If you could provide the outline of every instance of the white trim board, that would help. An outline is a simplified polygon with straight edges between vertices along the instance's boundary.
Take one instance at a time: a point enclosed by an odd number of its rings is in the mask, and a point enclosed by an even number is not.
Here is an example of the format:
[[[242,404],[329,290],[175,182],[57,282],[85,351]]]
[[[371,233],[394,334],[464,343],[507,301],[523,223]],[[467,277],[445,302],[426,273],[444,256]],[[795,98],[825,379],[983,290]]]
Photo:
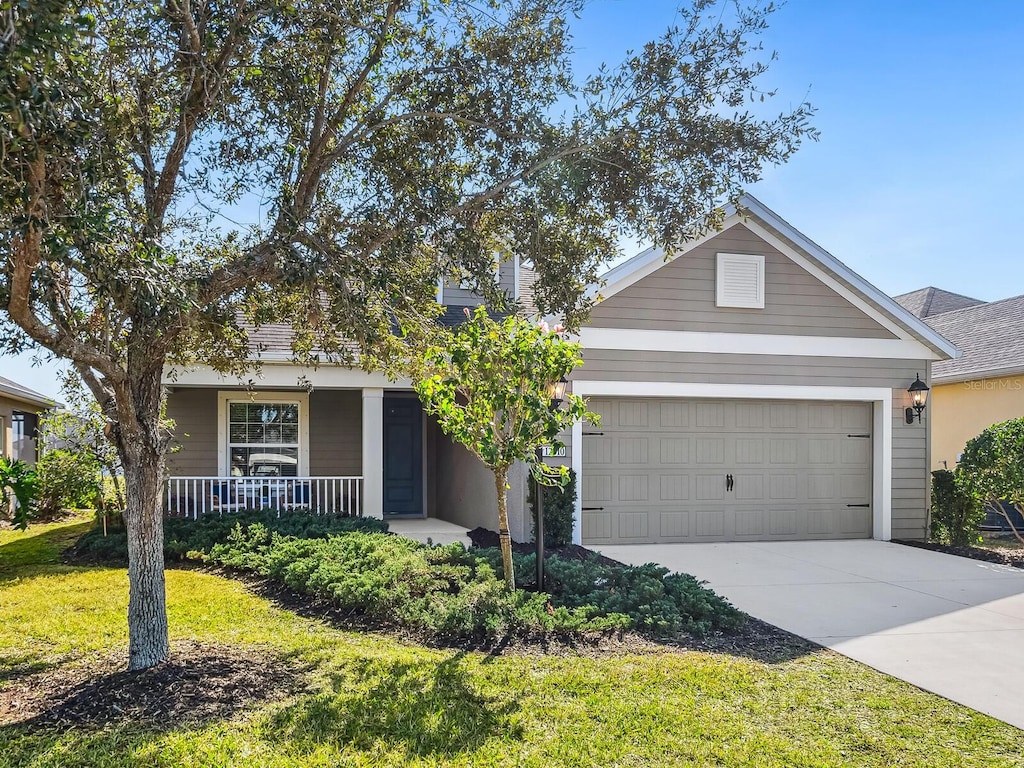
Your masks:
[[[935,360],[940,359],[936,353],[915,339],[881,339],[873,338],[730,333],[722,332],[700,332],[588,327],[581,328],[579,338],[585,349],[595,349],[792,356]]]
[[[309,398],[307,392],[283,391],[268,391],[250,392],[233,390],[231,391],[218,391],[218,407],[217,426],[218,476],[225,477],[230,474],[230,459],[228,452],[227,428],[229,402],[270,402],[297,403],[299,407],[299,449],[297,473],[300,476],[309,476]]]
[[[712,398],[719,399],[733,399],[873,402],[872,538],[886,541],[892,538],[892,467],[894,418],[892,389],[881,387],[858,387],[712,384],[671,382],[648,382],[572,380],[572,393],[583,396]],[[572,468],[576,474],[578,490],[574,515],[574,543],[580,543],[582,533],[583,439],[583,424],[577,421],[572,430]]]
[[[163,380],[164,386],[233,387],[246,388],[250,386],[255,389],[270,388],[283,389],[287,388],[306,389],[305,381],[313,388],[341,388],[358,389],[365,388],[411,389],[411,383],[407,380],[391,381],[384,375],[341,366],[303,367],[287,363],[264,363],[259,372],[254,371],[246,378],[222,374],[208,366],[200,365],[175,370],[172,378],[165,369]]]

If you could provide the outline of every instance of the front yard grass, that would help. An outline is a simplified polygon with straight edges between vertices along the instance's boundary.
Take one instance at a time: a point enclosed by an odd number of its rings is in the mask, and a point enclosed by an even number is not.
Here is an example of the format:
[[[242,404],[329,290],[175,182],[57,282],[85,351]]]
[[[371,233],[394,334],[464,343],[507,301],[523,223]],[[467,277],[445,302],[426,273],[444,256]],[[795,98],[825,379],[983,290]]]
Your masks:
[[[234,580],[195,570],[168,571],[168,603],[174,648],[204,647],[274,661],[283,669],[297,670],[305,683],[297,690],[281,675],[282,696],[272,701],[255,700],[230,715],[213,719],[128,720],[93,726],[44,727],[10,707],[10,692],[47,676],[64,675],[71,679],[96,660],[125,658],[127,579],[123,568],[62,566],[58,553],[83,529],[72,523],[35,527],[24,533],[0,531],[0,766],[905,766],[1019,766],[1023,739],[1021,731],[823,650],[772,663],[726,654],[661,650],[573,655],[509,654],[498,656],[422,646],[381,635],[351,632],[284,610]]]

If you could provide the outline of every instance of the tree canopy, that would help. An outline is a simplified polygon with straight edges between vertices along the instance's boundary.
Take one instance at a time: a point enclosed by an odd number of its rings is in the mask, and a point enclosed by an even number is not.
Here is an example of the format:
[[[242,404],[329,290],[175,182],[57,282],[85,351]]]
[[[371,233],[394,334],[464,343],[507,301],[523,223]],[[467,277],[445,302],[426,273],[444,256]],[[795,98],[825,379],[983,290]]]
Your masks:
[[[814,135],[807,104],[766,116],[761,108],[766,60],[757,41],[771,9],[697,0],[677,14],[678,24],[613,67],[582,78],[572,71],[570,20],[585,9],[582,0],[164,0],[37,0],[0,5],[0,302],[9,320],[0,331],[4,348],[41,347],[71,361],[102,408],[125,472],[128,497],[130,666],[147,666],[167,656],[160,531],[160,472],[169,437],[160,419],[166,366],[199,362],[227,372],[252,368],[246,329],[276,319],[293,325],[297,357],[387,367],[401,361],[435,312],[435,286],[442,275],[473,283],[494,305],[503,301],[490,277],[493,258],[515,253],[536,267],[535,301],[542,312],[561,312],[571,327],[586,313],[591,285],[624,233],[670,248],[719,221],[720,206]]]

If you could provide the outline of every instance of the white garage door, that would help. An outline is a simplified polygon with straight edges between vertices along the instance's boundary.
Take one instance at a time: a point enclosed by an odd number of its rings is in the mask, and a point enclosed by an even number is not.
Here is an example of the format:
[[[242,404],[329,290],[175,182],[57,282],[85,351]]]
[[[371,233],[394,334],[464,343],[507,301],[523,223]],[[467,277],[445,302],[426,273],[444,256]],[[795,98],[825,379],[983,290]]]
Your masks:
[[[872,532],[871,424],[873,411],[870,403],[592,398],[588,407],[602,417],[600,426],[583,428],[582,535],[585,544],[616,543],[783,540],[870,537]]]

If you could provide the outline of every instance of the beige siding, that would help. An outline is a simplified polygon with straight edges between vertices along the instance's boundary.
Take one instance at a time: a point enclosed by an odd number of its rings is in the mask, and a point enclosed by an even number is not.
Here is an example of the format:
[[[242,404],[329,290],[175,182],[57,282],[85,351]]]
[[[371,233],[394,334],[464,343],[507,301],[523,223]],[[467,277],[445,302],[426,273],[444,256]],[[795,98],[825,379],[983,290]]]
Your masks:
[[[585,349],[584,365],[575,372],[574,379],[605,380],[737,384],[765,384],[801,386],[887,387],[893,389],[893,465],[892,538],[921,539],[925,536],[929,487],[926,429],[924,424],[906,425],[903,415],[909,400],[906,389],[918,373],[926,370],[923,361],[847,358],[821,358],[802,356],[741,355]]]
[[[855,306],[742,225],[738,224],[597,305],[591,315],[589,326],[643,329],[874,338],[896,338],[891,333]],[[715,306],[715,265],[718,252],[762,254],[765,258],[765,309],[719,308]]]
[[[493,474],[478,458],[462,445],[454,442],[442,432],[434,420],[429,420],[427,445],[434,447],[433,465],[435,469],[434,478],[436,505],[429,515],[470,529],[480,526],[497,531],[497,497]],[[515,464],[509,472],[507,496],[510,532],[513,540],[520,542],[531,540],[530,525],[525,500],[525,473],[522,464]]]
[[[175,422],[173,444],[179,449],[168,457],[167,466],[168,476],[214,476],[218,474],[218,417],[217,390],[204,388],[188,389],[177,388],[167,396],[167,416]]]
[[[362,400],[360,390],[315,390],[310,394],[309,403],[310,475],[315,476],[362,475]]]

